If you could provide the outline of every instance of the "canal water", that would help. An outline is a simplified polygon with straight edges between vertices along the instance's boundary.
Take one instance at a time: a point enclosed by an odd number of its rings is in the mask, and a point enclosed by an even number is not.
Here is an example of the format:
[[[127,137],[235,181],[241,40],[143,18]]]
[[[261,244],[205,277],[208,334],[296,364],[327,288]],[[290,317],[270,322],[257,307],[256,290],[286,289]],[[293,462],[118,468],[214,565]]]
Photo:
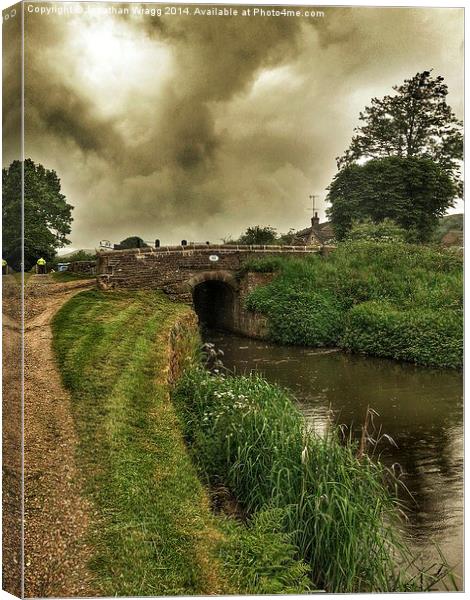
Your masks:
[[[401,477],[411,494],[402,496],[408,505],[406,526],[416,553],[420,554],[428,565],[439,559],[436,543],[457,574],[459,587],[462,588],[463,556],[463,402],[461,373],[448,370],[435,370],[387,360],[346,354],[339,351],[280,346],[227,333],[210,331],[204,335],[205,341],[212,342],[224,352],[224,366],[238,374],[256,371],[267,379],[291,390],[297,399],[299,408],[313,428],[320,433],[327,427],[329,420],[350,427],[355,436],[359,437],[368,407],[375,411],[372,436],[376,438],[385,433],[393,439],[395,446],[384,436],[375,450],[386,465],[399,464],[403,473]]]

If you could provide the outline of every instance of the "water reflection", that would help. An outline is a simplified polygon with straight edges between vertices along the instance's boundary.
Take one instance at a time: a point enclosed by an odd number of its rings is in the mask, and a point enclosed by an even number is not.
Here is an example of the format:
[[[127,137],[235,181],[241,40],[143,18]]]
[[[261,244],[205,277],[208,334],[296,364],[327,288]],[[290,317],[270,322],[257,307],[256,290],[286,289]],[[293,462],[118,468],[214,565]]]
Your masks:
[[[432,370],[386,360],[362,357],[329,350],[321,351],[304,348],[278,346],[225,333],[211,332],[205,337],[224,351],[224,364],[239,374],[256,370],[268,379],[292,390],[305,417],[320,434],[326,427],[331,414],[337,422],[351,427],[354,435],[359,435],[368,406],[378,413],[374,420],[376,438],[383,432],[392,437],[396,446],[383,438],[377,448],[383,462],[390,465],[398,462],[403,471],[403,480],[411,493],[412,500],[407,496],[409,521],[408,528],[416,548],[428,563],[440,558],[432,542],[437,542],[450,564],[455,565],[457,576],[462,576],[463,544],[463,405],[461,373],[445,370]]]

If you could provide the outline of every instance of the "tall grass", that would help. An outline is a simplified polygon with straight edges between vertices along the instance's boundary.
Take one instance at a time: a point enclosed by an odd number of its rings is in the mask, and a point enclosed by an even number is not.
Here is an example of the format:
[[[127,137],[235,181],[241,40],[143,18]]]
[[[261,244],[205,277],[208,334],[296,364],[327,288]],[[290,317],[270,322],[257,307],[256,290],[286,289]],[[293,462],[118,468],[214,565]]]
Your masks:
[[[459,368],[462,362],[462,338],[463,274],[461,257],[451,252],[431,247],[401,243],[358,241],[341,244],[327,259],[315,255],[304,260],[284,258],[251,261],[244,269],[277,272],[276,278],[268,285],[256,288],[247,299],[247,308],[268,315],[270,336],[273,340],[282,343],[316,346],[336,345],[353,351],[411,361],[418,364]],[[408,325],[420,322],[426,335],[409,334]],[[357,345],[350,341],[361,337],[361,342]],[[391,325],[384,330],[382,326],[385,320]],[[356,318],[358,306],[363,319]]]
[[[286,392],[257,376],[243,377],[212,376],[202,369],[196,368],[187,373],[177,386],[174,396],[188,442],[202,474],[210,485],[226,484],[250,515],[267,507],[285,510],[284,528],[310,566],[315,586],[330,592],[395,591],[426,589],[435,583],[434,575],[423,574],[421,583],[407,568],[414,560],[402,534],[399,516],[400,505],[385,483],[391,476],[385,467],[365,456],[358,458],[356,444],[342,443],[335,428],[322,438],[308,430],[301,415]]]
[[[286,532],[284,527],[287,511],[282,509],[266,508],[256,512],[245,524],[230,518],[223,519],[223,528],[227,538],[220,546],[219,556],[233,591],[239,594],[301,594],[314,591],[310,577],[310,570],[307,564],[299,558],[299,551],[294,539],[295,536]]]

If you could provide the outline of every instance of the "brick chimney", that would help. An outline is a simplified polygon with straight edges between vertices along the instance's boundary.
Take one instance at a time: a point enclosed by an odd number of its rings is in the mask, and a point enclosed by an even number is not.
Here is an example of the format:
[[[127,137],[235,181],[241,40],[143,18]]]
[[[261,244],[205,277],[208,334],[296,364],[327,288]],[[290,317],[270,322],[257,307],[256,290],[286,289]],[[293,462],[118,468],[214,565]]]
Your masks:
[[[314,216],[311,219],[311,223],[312,229],[317,229],[320,221],[317,212],[314,212]]]

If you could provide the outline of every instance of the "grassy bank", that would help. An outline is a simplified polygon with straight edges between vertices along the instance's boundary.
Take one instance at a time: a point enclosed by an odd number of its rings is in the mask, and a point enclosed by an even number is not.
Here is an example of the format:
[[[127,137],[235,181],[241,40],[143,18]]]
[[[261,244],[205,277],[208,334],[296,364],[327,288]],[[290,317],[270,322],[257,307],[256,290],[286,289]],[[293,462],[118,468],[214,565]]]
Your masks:
[[[267,510],[245,525],[212,513],[208,494],[186,449],[179,421],[169,397],[169,382],[178,379],[197,353],[198,338],[193,316],[187,307],[170,302],[162,293],[118,293],[87,291],[72,298],[57,314],[53,323],[55,350],[65,384],[71,393],[75,421],[80,441],[79,461],[86,480],[86,487],[96,509],[96,517],[91,533],[90,545],[93,551],[92,568],[102,595],[191,595],[195,594],[301,592],[309,590],[308,568],[298,559],[296,548],[281,526],[281,514]]]
[[[58,282],[66,282],[79,280],[84,279],[95,279],[96,275],[89,274],[83,273],[77,273],[65,271],[63,272],[56,272],[52,273],[53,279]]]
[[[186,309],[154,294],[107,294],[91,291],[77,296],[67,303],[54,320],[55,348],[66,386],[71,390],[75,419],[79,434],[82,465],[87,476],[88,489],[98,509],[99,520],[93,541],[95,551],[94,566],[103,595],[129,595],[207,593],[219,591],[217,565],[211,564],[210,553],[216,534],[210,521],[206,497],[193,469],[178,431],[177,419],[168,400],[165,373],[168,357],[168,335],[176,320],[184,315]]]
[[[185,427],[185,434],[201,473],[210,486],[226,486],[249,515],[256,515],[268,508],[279,511],[283,529],[309,565],[315,587],[331,592],[398,591],[424,590],[434,585],[436,579],[429,573],[416,576],[408,568],[414,560],[400,532],[399,505],[386,484],[394,481],[391,475],[379,462],[372,461],[353,444],[341,442],[338,431],[331,430],[324,438],[307,431],[303,418],[286,392],[256,376],[248,377],[211,376],[202,368],[195,368],[184,375],[176,388],[174,399]]]
[[[462,363],[463,307],[463,281],[462,258],[454,253],[434,248],[403,243],[385,243],[359,241],[340,244],[327,260],[317,255],[303,260],[282,258],[254,261],[245,267],[251,270],[276,273],[274,280],[269,285],[255,289],[247,299],[247,308],[268,315],[271,339],[280,343],[314,346],[339,346],[351,351],[409,361],[428,366],[460,368]]]

